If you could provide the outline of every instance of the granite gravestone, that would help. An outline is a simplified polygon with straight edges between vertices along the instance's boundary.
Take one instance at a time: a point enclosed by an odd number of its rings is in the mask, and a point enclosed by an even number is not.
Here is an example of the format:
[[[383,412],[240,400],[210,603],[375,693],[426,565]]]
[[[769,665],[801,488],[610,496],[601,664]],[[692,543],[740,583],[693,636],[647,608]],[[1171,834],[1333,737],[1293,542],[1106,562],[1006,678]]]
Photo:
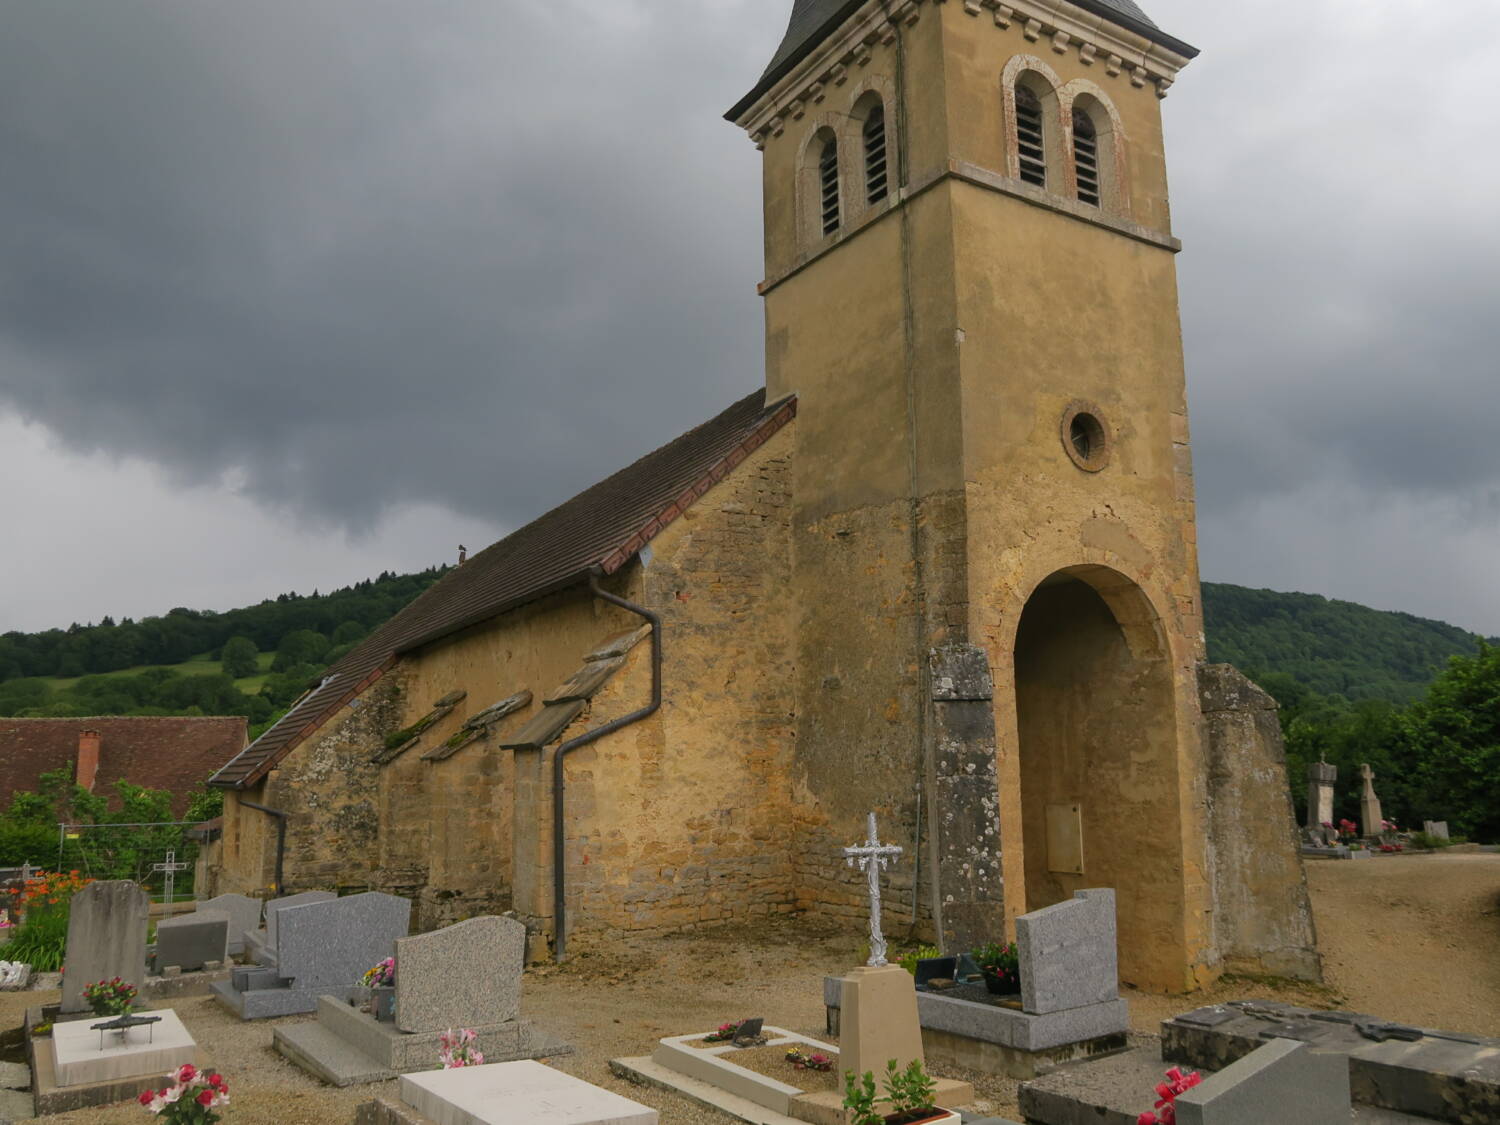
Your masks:
[[[267,915],[275,918],[276,945],[261,949],[264,960],[258,968],[235,969],[230,980],[215,983],[211,990],[219,1000],[244,1019],[265,1018],[316,1011],[320,994],[345,996],[368,968],[393,955],[395,939],[407,935],[411,906],[407,899],[375,892],[282,906]]]
[[[395,941],[408,933],[411,905],[408,899],[377,892],[368,892],[347,897],[286,907],[277,912],[277,970],[282,977],[292,980],[297,991],[309,994],[312,1001],[306,1010],[314,1010],[318,994],[346,995],[368,968],[393,955]]]
[[[1434,838],[1447,840],[1451,838],[1449,826],[1446,821],[1439,822],[1431,821],[1424,821],[1424,834]]]
[[[420,1033],[518,1020],[527,927],[515,919],[490,916],[470,919],[433,933],[396,939],[396,1026],[403,1032]]]
[[[94,882],[72,896],[65,954],[61,1012],[67,1014],[86,1011],[89,1007],[82,997],[84,989],[95,982],[118,978],[139,988],[145,976],[145,949],[150,900],[144,889],[129,880]]]
[[[210,963],[219,968],[226,960],[229,940],[230,916],[222,911],[200,909],[192,913],[162,920],[157,926],[154,971],[159,974],[169,967],[175,967],[184,972],[203,970]]]
[[[313,891],[300,893],[269,901],[264,906],[265,926],[265,942],[273,951],[278,945],[277,933],[278,915],[281,910],[292,907],[335,900],[338,896],[334,893],[321,891]]]
[[[245,934],[257,931],[260,927],[262,904],[261,900],[238,894],[231,893],[217,896],[199,903],[198,911],[215,910],[224,912],[229,918],[228,953],[233,954],[243,953],[245,949]]]
[[[1295,1122],[1299,1125],[1347,1125],[1351,1115],[1350,1073],[1347,1061],[1341,1056],[1313,1052],[1305,1042],[1276,1038],[1204,1080],[1200,1085],[1178,1096],[1175,1103],[1177,1125],[1260,1125],[1267,1122]]]
[[[1074,899],[1018,917],[1016,927],[1023,1012],[1045,1014],[1118,1000],[1118,983],[1115,892],[1111,889],[1077,891]]]
[[[1308,794],[1306,827],[1311,830],[1320,831],[1325,824],[1331,824],[1333,819],[1334,788],[1337,777],[1337,766],[1324,762],[1315,762],[1308,765]]]

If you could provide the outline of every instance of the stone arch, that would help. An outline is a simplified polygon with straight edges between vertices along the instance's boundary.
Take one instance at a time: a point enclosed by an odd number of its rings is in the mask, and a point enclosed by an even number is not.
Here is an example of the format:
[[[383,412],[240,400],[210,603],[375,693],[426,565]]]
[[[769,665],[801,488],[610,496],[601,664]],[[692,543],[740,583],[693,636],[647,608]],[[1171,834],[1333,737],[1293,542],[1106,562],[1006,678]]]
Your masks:
[[[895,85],[887,75],[872,73],[866,75],[849,90],[850,113],[843,116],[844,149],[854,158],[849,166],[858,173],[850,180],[858,186],[845,191],[851,217],[858,220],[889,206],[898,195],[900,184],[900,139],[897,125]],[[879,104],[884,114],[889,188],[887,198],[874,205],[869,204],[865,188],[864,165],[864,127],[872,107]]]
[[[798,240],[803,249],[815,248],[826,239],[822,229],[821,188],[819,166],[824,144],[832,138],[839,146],[839,186],[841,226],[847,226],[850,217],[848,203],[848,163],[849,143],[843,115],[825,112],[812,119],[799,151],[796,166],[796,205]]]
[[[1111,215],[1128,216],[1130,208],[1126,134],[1118,110],[1106,92],[1092,81],[1079,78],[1066,83],[1059,91],[1059,112],[1065,135],[1064,150],[1067,168],[1067,186],[1070,196],[1077,197],[1077,176],[1074,164],[1073,117],[1075,109],[1087,114],[1095,129],[1099,151],[1101,210]]]
[[[1055,570],[1034,587],[1017,618],[1013,642],[1016,724],[1026,911],[1069,899],[1080,888],[1112,887],[1117,894],[1122,979],[1132,983],[1162,985],[1181,980],[1180,934],[1162,932],[1182,911],[1183,817],[1173,653],[1160,614],[1143,588],[1120,571],[1094,563]]]
[[[1065,142],[1060,94],[1063,83],[1057,73],[1042,59],[1029,55],[1018,55],[1011,58],[1002,71],[1001,84],[1005,138],[1006,175],[1014,179],[1021,179],[1020,140],[1018,129],[1016,93],[1018,86],[1024,86],[1036,94],[1042,111],[1047,184],[1043,190],[1060,195],[1069,172],[1064,156]]]

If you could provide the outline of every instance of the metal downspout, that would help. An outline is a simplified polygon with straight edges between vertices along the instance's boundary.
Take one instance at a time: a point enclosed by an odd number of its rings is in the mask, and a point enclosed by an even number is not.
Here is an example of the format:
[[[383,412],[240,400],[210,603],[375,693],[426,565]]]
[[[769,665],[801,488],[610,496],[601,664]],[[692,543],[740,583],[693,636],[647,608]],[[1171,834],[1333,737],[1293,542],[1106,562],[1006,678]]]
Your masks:
[[[599,570],[590,574],[589,588],[595,596],[645,619],[651,624],[652,668],[650,701],[646,706],[589,731],[559,746],[553,757],[553,833],[554,899],[554,959],[560,964],[566,957],[565,852],[565,757],[572,752],[622,728],[649,717],[660,708],[662,696],[662,623],[659,615],[603,589],[599,581]]]
[[[286,829],[289,816],[287,812],[271,808],[242,798],[238,800],[241,806],[263,812],[276,820],[277,828],[277,847],[275,871],[275,889],[278,896],[284,894],[284,864]]]

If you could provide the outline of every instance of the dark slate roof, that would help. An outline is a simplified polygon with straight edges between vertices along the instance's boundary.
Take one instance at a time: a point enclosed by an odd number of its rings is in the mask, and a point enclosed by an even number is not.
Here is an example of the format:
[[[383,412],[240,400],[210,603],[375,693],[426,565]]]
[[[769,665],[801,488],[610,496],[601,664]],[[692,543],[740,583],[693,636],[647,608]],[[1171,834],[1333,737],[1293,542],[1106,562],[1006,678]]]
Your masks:
[[[795,0],[787,31],[765,72],[752,90],[725,115],[733,121],[767,90],[788,73],[863,4],[866,0]],[[1196,49],[1162,31],[1133,0],[1070,0],[1078,7],[1119,24],[1191,59],[1199,53]]]
[[[401,654],[497,616],[520,605],[580,583],[596,568],[607,574],[619,570],[653,538],[795,415],[795,397],[768,404],[761,389],[708,421],[528,524],[455,568],[328,670],[320,685],[298,702],[281,720],[213,776],[212,785],[239,789],[255,783],[342,707],[375,683]]]
[[[36,791],[41,773],[60,769],[75,770],[80,733],[91,730],[100,734],[100,756],[93,792],[111,799],[111,807],[118,807],[113,784],[119,780],[173,792],[173,815],[184,815],[191,792],[203,785],[222,764],[246,746],[247,720],[240,717],[118,717],[87,718],[0,718],[0,807],[8,807],[15,791]]]

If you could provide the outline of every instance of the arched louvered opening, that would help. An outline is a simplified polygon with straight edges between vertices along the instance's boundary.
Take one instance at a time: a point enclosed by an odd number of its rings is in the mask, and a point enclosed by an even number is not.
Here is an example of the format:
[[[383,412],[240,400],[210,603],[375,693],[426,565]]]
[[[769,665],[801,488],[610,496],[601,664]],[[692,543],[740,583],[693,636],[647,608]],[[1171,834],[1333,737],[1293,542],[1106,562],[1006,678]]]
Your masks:
[[[839,162],[837,140],[831,136],[824,141],[819,159],[819,196],[822,234],[826,237],[837,232],[841,224],[839,172]]]
[[[1025,182],[1042,187],[1047,187],[1047,158],[1042,104],[1037,92],[1028,85],[1018,83],[1015,89],[1015,109],[1020,178]]]
[[[872,205],[882,202],[889,196],[888,150],[884,106],[877,102],[871,107],[864,123],[863,132],[867,202]]]
[[[1075,107],[1072,113],[1073,148],[1078,201],[1094,207],[1101,206],[1100,151],[1098,132],[1090,115],[1082,109]]]

